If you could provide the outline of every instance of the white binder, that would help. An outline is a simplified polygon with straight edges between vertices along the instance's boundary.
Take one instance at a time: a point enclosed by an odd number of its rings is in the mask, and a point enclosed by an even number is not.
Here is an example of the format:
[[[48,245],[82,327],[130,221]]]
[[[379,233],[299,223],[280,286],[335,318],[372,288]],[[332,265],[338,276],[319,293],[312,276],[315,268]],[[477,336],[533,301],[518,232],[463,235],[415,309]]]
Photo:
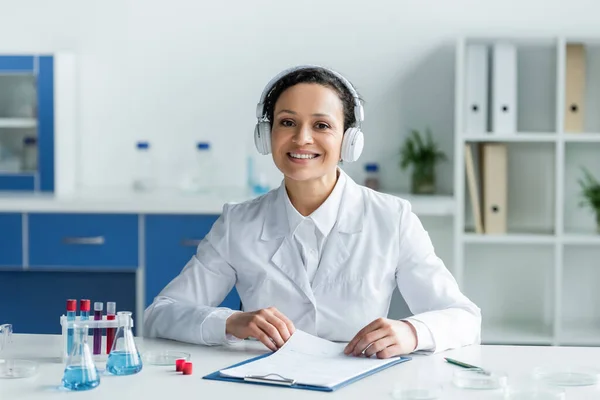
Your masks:
[[[517,69],[517,60],[516,47],[512,44],[504,42],[498,42],[493,45],[492,66],[492,82],[491,117],[492,123],[491,129],[494,134],[513,134],[517,132]]]
[[[470,44],[466,46],[465,75],[465,98],[464,111],[465,131],[468,133],[487,133],[488,129],[487,123],[488,119],[488,53],[487,46],[483,44]]]

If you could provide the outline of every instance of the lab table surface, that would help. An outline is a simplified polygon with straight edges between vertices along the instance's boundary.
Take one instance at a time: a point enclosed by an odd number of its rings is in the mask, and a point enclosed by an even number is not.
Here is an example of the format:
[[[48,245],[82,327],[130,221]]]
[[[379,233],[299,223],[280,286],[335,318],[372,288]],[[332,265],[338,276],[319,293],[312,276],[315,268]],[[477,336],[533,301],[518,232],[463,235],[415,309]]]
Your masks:
[[[207,347],[159,339],[135,338],[141,355],[150,350],[176,350],[190,353],[193,364],[193,374],[185,375],[175,372],[174,367],[156,366],[145,364],[141,372],[130,376],[111,376],[101,371],[101,384],[90,391],[70,392],[60,388],[64,367],[59,355],[62,341],[59,335],[40,335],[14,334],[10,347],[0,354],[0,358],[19,358],[39,361],[38,375],[22,379],[0,379],[0,400],[17,399],[21,400],[38,399],[154,399],[158,400],[188,398],[194,399],[262,399],[394,399],[393,392],[403,384],[419,382],[429,386],[441,384],[442,392],[440,399],[503,399],[502,391],[460,389],[452,385],[453,373],[462,368],[447,363],[443,357],[451,357],[477,366],[508,373],[508,383],[526,382],[534,368],[540,366],[584,366],[600,368],[600,348],[527,346],[496,346],[476,345],[430,355],[412,355],[412,360],[396,365],[360,380],[333,392],[319,392],[280,387],[207,380],[201,378],[207,374],[268,351],[257,341],[246,341],[235,345]],[[600,399],[600,388],[595,386],[565,388],[565,399]],[[99,369],[104,370],[105,362],[98,362]]]

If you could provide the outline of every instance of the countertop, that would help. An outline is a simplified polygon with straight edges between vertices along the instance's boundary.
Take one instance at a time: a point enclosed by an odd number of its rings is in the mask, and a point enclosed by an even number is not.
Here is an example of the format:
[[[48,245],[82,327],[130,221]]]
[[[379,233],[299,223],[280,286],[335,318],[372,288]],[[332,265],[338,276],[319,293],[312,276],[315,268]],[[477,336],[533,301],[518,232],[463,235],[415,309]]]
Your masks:
[[[257,196],[242,188],[224,188],[208,193],[186,193],[174,190],[170,191],[166,190],[147,192],[137,192],[126,190],[87,190],[65,195],[56,195],[44,193],[0,192],[0,212],[36,213],[40,212],[49,213],[121,213],[144,214],[221,214],[224,203],[237,203],[252,199]],[[411,202],[413,210],[419,216],[452,216],[455,211],[455,202],[453,197],[448,195],[418,196],[403,193],[391,192],[383,192],[406,199]]]
[[[128,376],[113,376],[104,374],[105,361],[96,363],[102,375],[100,386],[89,391],[71,393],[59,387],[65,366],[56,355],[60,352],[61,337],[57,335],[32,335],[16,334],[11,346],[0,357],[19,358],[37,361],[39,366],[37,375],[29,378],[0,380],[0,400],[11,400],[83,398],[90,400],[99,399],[148,399],[157,400],[187,398],[214,399],[258,399],[262,400],[301,399],[395,399],[394,394],[398,389],[418,384],[428,388],[438,387],[441,391],[439,399],[478,399],[504,399],[501,389],[493,390],[460,389],[452,384],[453,373],[465,370],[445,362],[444,357],[449,357],[497,372],[502,371],[507,374],[508,386],[531,383],[533,370],[540,366],[564,368],[574,366],[584,366],[598,367],[600,348],[555,347],[541,346],[486,346],[474,345],[432,355],[413,355],[410,361],[401,363],[355,382],[334,392],[320,392],[292,389],[276,386],[255,385],[202,379],[205,375],[269,351],[258,341],[245,341],[237,345],[208,347],[154,339],[136,339],[138,349],[144,358],[148,350],[169,350],[190,352],[193,365],[193,374],[185,376],[175,372],[173,366],[156,366],[145,363],[139,374]],[[597,386],[565,387],[566,400],[600,399],[600,390]]]

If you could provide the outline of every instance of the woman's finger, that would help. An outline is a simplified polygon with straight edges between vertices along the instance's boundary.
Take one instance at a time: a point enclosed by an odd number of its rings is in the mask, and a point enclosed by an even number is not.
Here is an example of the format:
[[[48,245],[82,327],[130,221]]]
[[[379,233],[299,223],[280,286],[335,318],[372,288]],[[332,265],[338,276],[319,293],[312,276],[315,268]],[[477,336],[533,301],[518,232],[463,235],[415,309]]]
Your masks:
[[[396,344],[397,340],[395,336],[388,335],[374,342],[366,349],[364,353],[366,357],[370,357],[375,354],[380,352],[385,349]]]
[[[277,351],[277,347],[273,342],[268,334],[262,330],[259,326],[256,326],[252,328],[253,333],[252,336],[259,340],[261,342],[268,348],[273,352]]]
[[[354,348],[352,352],[353,355],[357,356],[362,354],[368,346],[380,339],[387,336],[388,332],[383,329],[377,329],[377,330],[364,334],[360,339]]]
[[[397,356],[402,356],[405,352],[403,351],[402,344],[400,344],[396,343],[396,344],[390,346],[384,349],[377,353],[377,358],[381,359],[385,359]]]
[[[283,346],[284,342],[277,328],[273,325],[266,319],[261,319],[257,324],[260,329],[265,333],[274,341],[277,348]]]
[[[288,340],[291,335],[289,331],[288,330],[286,323],[281,319],[274,313],[273,314],[266,317],[266,321],[275,327],[283,341],[284,342]]]
[[[355,348],[357,344],[362,338],[366,334],[372,331],[376,330],[379,324],[378,320],[375,320],[361,329],[353,338],[344,349],[344,354],[349,354],[353,353]]]
[[[275,309],[273,311],[274,315],[278,317],[279,319],[283,321],[286,326],[290,336],[295,332],[295,327],[292,321],[281,312],[279,310]],[[286,340],[290,338],[289,337],[284,339]]]

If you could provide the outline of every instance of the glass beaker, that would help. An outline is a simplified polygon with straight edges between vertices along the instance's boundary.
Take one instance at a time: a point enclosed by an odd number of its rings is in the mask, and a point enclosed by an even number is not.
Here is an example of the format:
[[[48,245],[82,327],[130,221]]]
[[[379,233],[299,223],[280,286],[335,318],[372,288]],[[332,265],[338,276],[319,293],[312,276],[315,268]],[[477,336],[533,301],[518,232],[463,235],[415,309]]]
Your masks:
[[[0,354],[2,351],[10,343],[12,332],[13,332],[11,324],[2,324],[4,325],[0,325]]]
[[[74,323],[74,337],[75,341],[71,353],[69,354],[62,381],[62,386],[69,390],[78,391],[82,391],[92,389],[96,387],[100,384],[100,378],[99,373],[94,363],[88,343],[88,324]]]
[[[117,315],[118,326],[111,351],[108,358],[106,366],[107,371],[115,375],[129,375],[137,373],[142,370],[142,360],[137,348],[135,342],[132,330],[132,313],[128,311],[119,311]]]

